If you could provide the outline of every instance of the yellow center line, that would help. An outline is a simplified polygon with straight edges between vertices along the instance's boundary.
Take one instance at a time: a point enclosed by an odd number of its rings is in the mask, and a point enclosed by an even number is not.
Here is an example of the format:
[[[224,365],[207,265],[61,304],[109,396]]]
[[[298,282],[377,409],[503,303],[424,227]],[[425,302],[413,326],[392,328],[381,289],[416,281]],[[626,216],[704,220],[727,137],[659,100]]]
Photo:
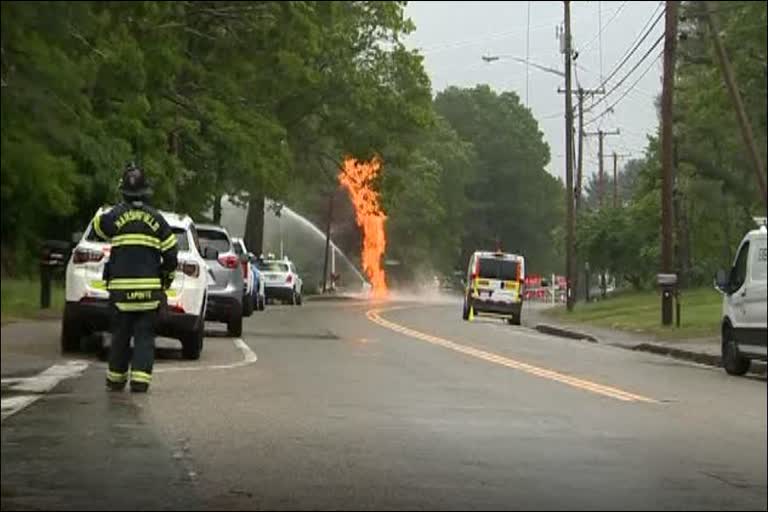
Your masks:
[[[489,362],[525,372],[533,375],[558,382],[566,385],[626,402],[658,403],[658,401],[644,396],[631,393],[620,389],[571,376],[552,370],[536,366],[503,356],[451,341],[447,339],[421,332],[384,319],[380,314],[384,311],[389,311],[401,308],[388,308],[386,309],[371,309],[366,312],[366,317],[373,322],[381,326],[404,335],[414,338]]]

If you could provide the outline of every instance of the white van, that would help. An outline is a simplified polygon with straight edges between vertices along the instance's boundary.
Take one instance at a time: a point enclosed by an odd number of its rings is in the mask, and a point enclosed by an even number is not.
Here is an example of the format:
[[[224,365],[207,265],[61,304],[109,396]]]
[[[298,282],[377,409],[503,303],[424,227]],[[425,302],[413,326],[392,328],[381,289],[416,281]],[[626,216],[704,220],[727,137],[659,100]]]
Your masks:
[[[462,315],[464,320],[470,320],[474,315],[479,314],[505,317],[510,325],[521,325],[521,320],[523,297],[523,285],[525,277],[525,261],[522,256],[499,251],[495,252],[477,251],[471,256],[468,267]]]
[[[723,295],[721,330],[722,336],[722,364],[728,374],[735,375],[743,375],[749,370],[751,359],[768,361],[768,256],[766,218],[754,219],[761,225],[759,229],[751,230],[741,241],[733,266],[728,274],[723,270],[718,271],[716,278],[716,287]]]

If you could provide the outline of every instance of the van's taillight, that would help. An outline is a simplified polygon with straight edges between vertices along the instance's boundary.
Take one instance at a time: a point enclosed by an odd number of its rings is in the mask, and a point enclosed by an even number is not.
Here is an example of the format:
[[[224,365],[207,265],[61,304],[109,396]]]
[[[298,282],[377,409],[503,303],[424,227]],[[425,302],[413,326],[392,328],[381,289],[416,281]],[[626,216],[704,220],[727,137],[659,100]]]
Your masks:
[[[224,256],[220,256],[218,259],[219,263],[223,266],[230,269],[236,269],[239,263],[238,257],[234,255],[228,255]]]
[[[286,278],[286,283],[291,283],[292,281],[292,275],[290,274],[288,274]]]
[[[247,261],[243,261],[245,262],[242,262],[242,266],[244,277],[245,278],[247,279],[249,277],[248,270],[249,264]]]
[[[90,262],[97,262],[101,261],[104,256],[103,251],[98,251],[82,248],[76,248],[73,254],[73,263],[80,264]]]
[[[192,262],[179,262],[177,266],[177,270],[181,271],[186,275],[193,277],[199,276],[199,271],[200,271],[199,267],[196,263]]]

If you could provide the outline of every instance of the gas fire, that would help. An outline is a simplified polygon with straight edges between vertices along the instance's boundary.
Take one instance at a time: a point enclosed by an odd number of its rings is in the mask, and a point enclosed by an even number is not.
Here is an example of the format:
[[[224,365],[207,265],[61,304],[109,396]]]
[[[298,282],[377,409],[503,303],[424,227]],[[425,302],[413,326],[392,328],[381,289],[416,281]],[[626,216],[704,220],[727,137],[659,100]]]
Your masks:
[[[338,177],[340,183],[348,192],[355,210],[357,224],[361,227],[363,236],[362,259],[363,268],[372,286],[372,295],[375,299],[387,296],[387,289],[385,273],[382,267],[382,259],[386,246],[386,235],[384,227],[386,216],[380,207],[379,194],[373,187],[373,182],[381,169],[381,160],[377,158],[367,161],[360,161],[350,157],[344,160],[343,168]]]

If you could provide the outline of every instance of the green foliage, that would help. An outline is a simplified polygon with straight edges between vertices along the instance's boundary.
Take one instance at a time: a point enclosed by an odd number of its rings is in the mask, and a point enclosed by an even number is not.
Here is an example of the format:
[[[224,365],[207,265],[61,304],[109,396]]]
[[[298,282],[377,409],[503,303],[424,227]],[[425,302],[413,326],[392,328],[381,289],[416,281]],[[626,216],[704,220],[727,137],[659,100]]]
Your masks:
[[[746,231],[754,227],[751,216],[764,215],[764,204],[755,182],[754,171],[740,132],[733,107],[718,66],[709,28],[699,2],[684,2],[682,10],[681,39],[676,76],[674,131],[676,150],[674,206],[676,269],[684,286],[708,285],[716,269],[730,266],[738,242]],[[660,263],[659,257],[661,173],[659,139],[650,137],[644,158],[628,162],[619,180],[623,208],[614,211],[608,198],[603,211],[597,211],[596,186],[594,179],[585,186],[585,209],[577,233],[580,256],[597,270],[607,270],[637,288],[651,285]],[[721,35],[731,61],[747,112],[764,161],[766,156],[766,4],[762,2],[720,2],[715,10],[722,29]],[[612,194],[612,181],[606,179],[606,194]]]
[[[549,272],[561,268],[553,247],[552,230],[563,222],[563,188],[561,183],[544,170],[550,158],[549,148],[530,111],[521,104],[517,95],[511,92],[496,94],[487,86],[478,86],[473,89],[450,88],[437,95],[435,102],[436,110],[447,119],[462,139],[472,143],[477,157],[472,179],[467,188],[469,204],[465,217],[462,247],[463,262],[473,250],[495,248],[498,239],[508,251],[526,254],[531,272]]]

